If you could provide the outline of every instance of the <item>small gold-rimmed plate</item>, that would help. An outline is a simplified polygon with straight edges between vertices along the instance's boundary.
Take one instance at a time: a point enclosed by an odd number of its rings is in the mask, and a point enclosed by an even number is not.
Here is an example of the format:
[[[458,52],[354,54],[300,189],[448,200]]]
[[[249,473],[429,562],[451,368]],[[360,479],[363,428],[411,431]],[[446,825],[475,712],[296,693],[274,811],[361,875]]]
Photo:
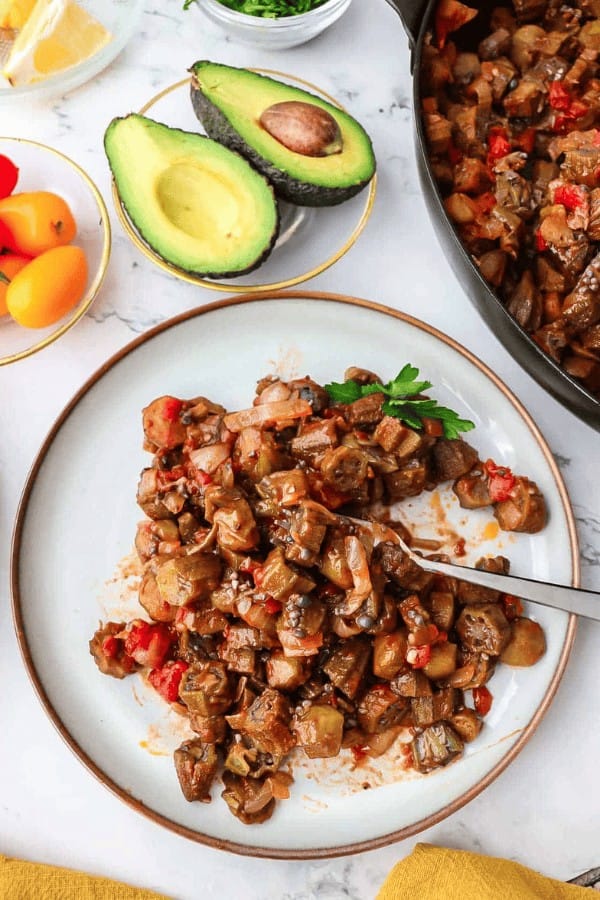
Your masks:
[[[19,179],[14,192],[37,191],[51,191],[64,198],[72,210],[77,226],[77,233],[73,243],[85,250],[88,266],[88,281],[83,298],[69,313],[53,325],[38,329],[26,328],[18,324],[8,315],[0,316],[0,366],[26,358],[54,342],[77,323],[90,307],[97,294],[107,269],[111,244],[111,232],[107,208],[98,189],[85,171],[72,160],[53,148],[32,141],[0,136],[0,154],[7,156],[19,169]]]
[[[267,260],[255,271],[236,278],[212,279],[192,274],[166,261],[151,248],[138,233],[121,201],[114,182],[112,190],[116,212],[127,235],[144,256],[165,271],[187,282],[218,291],[236,291],[255,292],[267,289],[275,290],[294,286],[316,276],[334,264],[346,254],[356,241],[366,225],[372,210],[376,192],[376,176],[360,194],[339,206],[318,208],[297,206],[279,201],[281,221],[280,233],[274,248]],[[153,97],[138,111],[142,114],[171,127],[204,134],[204,130],[194,114],[190,98],[190,79],[186,78],[168,87]],[[304,79],[267,69],[252,69],[260,74],[267,75],[308,91],[343,109],[342,105],[334,98]]]

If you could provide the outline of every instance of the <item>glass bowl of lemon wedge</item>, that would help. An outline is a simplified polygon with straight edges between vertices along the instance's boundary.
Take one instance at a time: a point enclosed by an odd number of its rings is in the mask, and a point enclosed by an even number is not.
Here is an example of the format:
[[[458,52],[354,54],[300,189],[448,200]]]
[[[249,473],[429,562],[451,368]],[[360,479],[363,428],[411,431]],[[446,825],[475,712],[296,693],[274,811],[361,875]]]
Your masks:
[[[67,93],[92,78],[113,61],[136,31],[144,0],[0,0],[0,101],[26,97],[33,98]]]

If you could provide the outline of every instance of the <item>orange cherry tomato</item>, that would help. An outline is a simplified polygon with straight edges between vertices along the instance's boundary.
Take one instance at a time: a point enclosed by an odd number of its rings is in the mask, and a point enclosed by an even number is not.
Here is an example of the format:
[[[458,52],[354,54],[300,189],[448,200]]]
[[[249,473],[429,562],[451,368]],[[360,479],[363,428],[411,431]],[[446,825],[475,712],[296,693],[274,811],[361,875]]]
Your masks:
[[[65,200],[52,192],[42,191],[16,193],[0,200],[0,222],[8,231],[8,248],[21,255],[36,256],[49,250],[70,243],[76,235],[76,224],[72,213]]]
[[[30,262],[30,258],[13,254],[7,254],[0,257],[0,316],[7,314],[6,295],[9,284],[17,273],[22,269]]]
[[[77,246],[69,245],[49,250],[29,262],[13,279],[7,289],[6,302],[9,312],[18,323],[26,327],[41,328],[52,324],[60,319],[80,301],[84,294],[88,276],[87,261],[83,250]]]

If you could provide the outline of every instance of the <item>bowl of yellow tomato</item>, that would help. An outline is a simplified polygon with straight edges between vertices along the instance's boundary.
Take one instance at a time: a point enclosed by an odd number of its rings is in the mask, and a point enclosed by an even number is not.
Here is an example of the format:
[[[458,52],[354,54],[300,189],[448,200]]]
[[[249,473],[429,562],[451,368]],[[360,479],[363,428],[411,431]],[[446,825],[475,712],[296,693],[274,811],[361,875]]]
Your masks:
[[[0,138],[0,365],[11,363],[31,355],[58,339],[78,322],[90,307],[99,290],[107,268],[110,252],[111,236],[108,212],[98,189],[83,169],[63,154],[45,145],[17,138]]]

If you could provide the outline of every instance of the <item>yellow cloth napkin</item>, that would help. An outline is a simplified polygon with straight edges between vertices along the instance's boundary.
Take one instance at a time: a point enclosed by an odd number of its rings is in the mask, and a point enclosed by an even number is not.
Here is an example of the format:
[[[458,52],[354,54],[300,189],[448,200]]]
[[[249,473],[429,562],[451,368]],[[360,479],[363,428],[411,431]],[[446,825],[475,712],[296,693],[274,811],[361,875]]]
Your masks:
[[[412,854],[395,866],[389,874],[378,895],[376,900],[458,900],[544,900],[589,900],[591,893],[589,889],[563,883],[546,877],[518,863],[468,852],[436,847],[425,844],[416,844]]]
[[[136,888],[104,878],[92,876],[79,872],[49,865],[28,862],[0,855],[0,900],[170,900],[164,895]]]

